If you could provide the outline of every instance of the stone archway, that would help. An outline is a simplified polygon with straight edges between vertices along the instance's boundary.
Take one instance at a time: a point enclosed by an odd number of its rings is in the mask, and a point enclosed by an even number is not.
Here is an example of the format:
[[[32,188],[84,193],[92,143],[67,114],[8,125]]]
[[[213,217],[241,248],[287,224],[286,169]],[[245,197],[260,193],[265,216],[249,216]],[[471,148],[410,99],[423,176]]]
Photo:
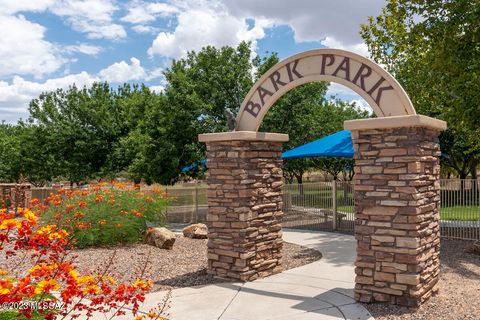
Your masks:
[[[408,96],[395,79],[374,62],[350,52],[331,49],[319,49],[294,55],[271,68],[250,90],[241,106],[237,119],[237,131],[199,135],[199,140],[207,144],[208,190],[208,212],[207,219],[209,227],[208,258],[209,272],[216,276],[249,281],[281,271],[282,227],[282,173],[281,144],[289,139],[286,134],[257,132],[264,115],[279,97],[296,86],[313,81],[328,81],[343,84],[358,92],[372,107],[378,118],[344,122],[344,127],[352,132],[355,151],[356,174],[355,179],[355,234],[357,245],[355,298],[359,301],[367,302],[379,301],[411,306],[419,305],[437,290],[439,263],[439,149],[438,134],[447,127],[445,122],[416,114]]]

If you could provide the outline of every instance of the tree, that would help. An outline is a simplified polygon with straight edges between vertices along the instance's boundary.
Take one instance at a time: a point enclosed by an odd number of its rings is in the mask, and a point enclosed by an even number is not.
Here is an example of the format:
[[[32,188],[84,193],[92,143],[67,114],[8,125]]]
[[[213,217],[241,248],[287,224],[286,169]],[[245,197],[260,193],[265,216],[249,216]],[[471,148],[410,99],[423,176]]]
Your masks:
[[[267,114],[260,127],[261,131],[288,133],[290,140],[282,146],[285,151],[342,130],[344,121],[353,119],[364,118],[368,117],[368,112],[359,110],[354,104],[347,103],[337,99],[329,100],[325,98],[328,87],[326,82],[306,84],[295,88],[280,98]],[[345,171],[348,166],[352,167],[353,160],[330,158],[310,158],[306,159],[287,159],[284,163],[284,173],[288,182],[294,177],[300,185],[303,181],[303,176],[308,170],[321,169],[331,174],[336,181],[339,174]]]
[[[62,173],[61,169],[58,165],[58,160],[55,148],[55,142],[47,129],[40,127],[20,122],[18,126],[19,150],[19,156],[16,160],[19,167],[19,174],[17,180],[22,176],[26,179],[25,180],[35,186],[43,186],[57,177]]]
[[[480,131],[480,57],[479,51],[480,43],[480,5],[478,1],[460,0],[441,0],[423,1],[389,0],[381,15],[375,18],[370,17],[368,24],[362,26],[361,34],[368,46],[370,52],[375,61],[385,65],[408,92],[415,107],[419,113],[447,120],[450,128],[448,132],[441,135],[443,151],[451,157],[461,159],[463,153],[469,153],[474,156],[464,158],[461,167],[447,160],[443,162],[452,166],[460,176],[464,176],[464,166],[476,174],[480,145],[477,138]],[[460,142],[451,143],[443,140],[456,139]]]
[[[40,130],[46,133],[51,154],[55,159],[55,166],[60,169],[59,174],[68,180],[71,184],[92,178],[101,173],[114,144],[118,139],[121,122],[116,103],[108,83],[94,83],[92,87],[79,90],[75,85],[66,90],[60,89],[55,91],[41,94],[39,98],[31,101],[29,109],[30,115],[28,122],[34,130]]]
[[[154,106],[147,109],[145,117],[133,134],[143,141],[138,147],[138,156],[129,168],[130,173],[138,178],[142,177],[148,181],[155,181],[167,184],[175,183],[181,177],[181,168],[199,161],[205,157],[205,145],[198,142],[198,134],[203,133],[227,131],[227,121],[226,110],[236,114],[245,95],[252,85],[253,65],[251,61],[251,52],[249,43],[241,43],[236,48],[228,47],[216,48],[209,46],[204,48],[198,52],[189,52],[186,58],[175,61],[165,72],[167,84],[163,94],[158,96]]]
[[[0,126],[0,181],[7,182],[13,182],[18,180],[20,173],[20,165],[19,167],[20,154],[19,145],[20,147],[19,131],[19,127],[11,125],[2,123]]]

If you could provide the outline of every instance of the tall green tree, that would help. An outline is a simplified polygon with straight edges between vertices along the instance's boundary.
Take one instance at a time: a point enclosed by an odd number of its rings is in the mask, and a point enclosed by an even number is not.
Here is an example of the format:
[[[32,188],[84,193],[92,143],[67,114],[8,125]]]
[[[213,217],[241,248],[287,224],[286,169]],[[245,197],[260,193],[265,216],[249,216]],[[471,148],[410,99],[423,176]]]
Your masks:
[[[328,83],[322,82],[303,85],[288,92],[276,102],[266,115],[260,127],[260,131],[288,133],[290,140],[282,146],[285,151],[342,130],[344,121],[354,119],[365,118],[369,116],[368,112],[362,111],[353,104],[336,99],[327,96]],[[330,158],[289,159],[284,161],[284,175],[287,181],[291,182],[295,179],[301,185],[305,173],[310,170],[322,170],[330,174],[336,179],[343,173],[345,179],[351,179],[351,170],[345,170],[353,167],[353,159]],[[273,53],[261,58],[257,56],[254,64],[257,70],[256,79],[258,79],[279,61],[277,54]]]
[[[388,0],[380,16],[369,18],[369,23],[362,26],[361,34],[367,45],[374,60],[384,65],[399,81],[407,91],[415,107],[419,113],[447,120],[450,130],[441,136],[443,152],[454,158],[460,158],[467,153],[473,156],[463,158],[464,165],[457,166],[448,160],[442,162],[451,166],[460,176],[464,177],[463,167],[467,167],[475,175],[480,152],[480,144],[477,137],[480,133],[480,71],[480,5],[479,1],[461,0],[434,0],[430,1]]]
[[[217,48],[209,46],[197,52],[189,52],[186,58],[173,61],[171,67],[164,71],[167,83],[163,94],[158,96],[155,106],[148,109],[144,119],[133,134],[137,137],[136,141],[143,141],[138,147],[138,157],[129,168],[131,174],[148,180],[169,184],[176,182],[181,177],[181,168],[199,161],[205,157],[205,146],[197,141],[198,134],[202,133],[227,131],[227,116],[226,111],[236,114],[245,95],[253,83],[252,75],[254,66],[251,61],[251,51],[249,43],[241,43],[236,48],[230,47]]]
[[[0,126],[0,181],[5,182],[14,182],[18,180],[20,173],[20,153],[19,146],[20,148],[19,128],[13,125],[2,123]]]
[[[60,89],[55,91],[41,94],[39,98],[32,100],[29,107],[30,115],[28,122],[32,127],[45,132],[49,139],[49,145],[55,158],[56,165],[60,170],[60,175],[66,179],[72,184],[95,177],[101,172],[112,149],[114,144],[118,139],[121,122],[120,117],[115,100],[108,83],[95,83],[89,88],[78,89],[75,85],[66,90]]]

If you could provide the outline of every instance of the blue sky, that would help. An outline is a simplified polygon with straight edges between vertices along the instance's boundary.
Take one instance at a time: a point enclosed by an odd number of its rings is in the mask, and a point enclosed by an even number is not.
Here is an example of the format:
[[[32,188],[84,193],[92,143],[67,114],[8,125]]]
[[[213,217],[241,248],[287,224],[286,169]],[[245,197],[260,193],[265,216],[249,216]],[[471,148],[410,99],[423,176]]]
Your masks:
[[[365,22],[369,15],[378,15],[385,2],[381,0],[341,0],[333,1],[299,0],[294,1],[282,0],[176,0],[162,1],[70,0],[0,0],[0,118],[10,123],[28,116],[28,102],[42,92],[53,90],[59,87],[65,88],[74,83],[78,86],[89,85],[95,81],[109,81],[114,86],[127,82],[134,83],[143,82],[155,90],[161,90],[164,84],[162,70],[169,66],[171,60],[181,58],[190,50],[198,50],[207,45],[235,45],[244,40],[251,41],[257,54],[262,55],[266,52],[277,52],[282,59],[299,52],[315,48],[330,47],[350,50],[368,57],[368,52],[359,35],[359,24]],[[365,101],[348,89],[338,85],[331,85],[330,93],[366,106]]]

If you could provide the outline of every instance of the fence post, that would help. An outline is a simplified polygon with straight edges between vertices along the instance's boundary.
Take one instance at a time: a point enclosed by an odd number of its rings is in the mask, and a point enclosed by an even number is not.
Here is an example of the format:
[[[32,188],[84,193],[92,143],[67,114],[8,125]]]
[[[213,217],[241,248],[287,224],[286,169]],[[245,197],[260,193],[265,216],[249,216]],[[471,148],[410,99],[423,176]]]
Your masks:
[[[336,230],[337,228],[337,185],[336,180],[333,180],[332,183],[332,201],[333,219],[333,230]]]
[[[194,216],[194,223],[198,223],[198,182],[196,182],[195,185],[195,199]]]

